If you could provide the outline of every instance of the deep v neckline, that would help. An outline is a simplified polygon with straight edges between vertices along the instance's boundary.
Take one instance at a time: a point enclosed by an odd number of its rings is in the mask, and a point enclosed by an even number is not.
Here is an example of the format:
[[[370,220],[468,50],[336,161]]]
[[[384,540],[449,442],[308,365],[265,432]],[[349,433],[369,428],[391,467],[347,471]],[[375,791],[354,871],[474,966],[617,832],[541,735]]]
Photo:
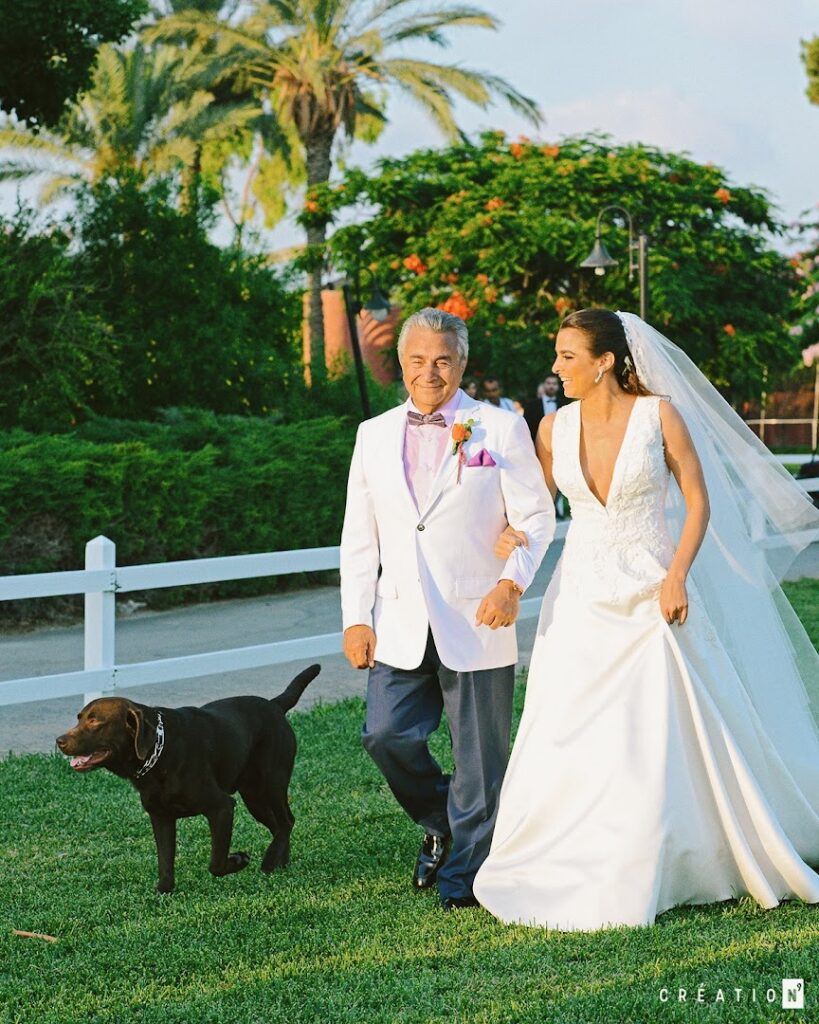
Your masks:
[[[621,442],[613,467],[605,503],[594,493],[583,469],[581,454],[582,434],[583,428],[581,408],[581,403],[577,402],[578,415],[577,413],[578,426],[576,452],[579,472],[586,490],[595,502],[604,510],[608,510],[617,479],[618,470],[622,455],[627,443],[635,414],[636,407],[640,401],[640,396],[637,396],[632,405]]]

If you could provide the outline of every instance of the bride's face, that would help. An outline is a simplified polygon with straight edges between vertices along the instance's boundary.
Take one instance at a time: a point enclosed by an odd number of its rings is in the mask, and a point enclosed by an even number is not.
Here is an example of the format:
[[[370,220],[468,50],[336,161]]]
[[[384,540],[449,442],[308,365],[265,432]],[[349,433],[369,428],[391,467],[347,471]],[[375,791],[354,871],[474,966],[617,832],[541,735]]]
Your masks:
[[[608,370],[613,363],[613,356],[609,353],[601,357],[593,356],[586,333],[574,327],[566,327],[558,332],[556,342],[556,357],[551,370],[558,375],[563,383],[564,392],[567,397],[575,399],[583,399],[596,387],[595,380],[600,370]]]

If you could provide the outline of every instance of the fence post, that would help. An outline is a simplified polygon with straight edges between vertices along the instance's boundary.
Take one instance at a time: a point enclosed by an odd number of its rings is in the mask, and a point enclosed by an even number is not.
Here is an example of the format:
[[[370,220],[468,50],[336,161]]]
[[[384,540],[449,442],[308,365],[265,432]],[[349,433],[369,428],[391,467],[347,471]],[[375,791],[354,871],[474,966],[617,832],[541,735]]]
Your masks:
[[[84,669],[89,670],[115,667],[115,591],[85,593],[84,648]],[[87,542],[85,550],[85,570],[116,569],[116,545],[109,539],[101,535]],[[84,704],[106,694],[101,691],[84,694]]]

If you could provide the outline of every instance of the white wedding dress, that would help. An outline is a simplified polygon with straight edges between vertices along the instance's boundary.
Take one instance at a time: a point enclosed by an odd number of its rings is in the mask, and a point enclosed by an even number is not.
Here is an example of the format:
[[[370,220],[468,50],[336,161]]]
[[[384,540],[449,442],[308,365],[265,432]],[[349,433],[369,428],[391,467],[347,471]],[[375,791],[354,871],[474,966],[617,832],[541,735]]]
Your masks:
[[[658,396],[637,398],[615,466],[606,507],[592,494],[580,467],[580,402],[559,410],[553,425],[553,468],[556,485],[571,501],[572,517],[565,548],[545,596],[529,671],[525,707],[503,784],[491,850],[474,881],[474,894],[482,905],[501,920],[565,930],[652,924],[659,913],[677,905],[710,903],[749,894],[767,909],[786,898],[819,903],[819,846],[819,748],[805,708],[804,730],[775,745],[707,616],[692,578],[688,577],[689,617],[683,626],[667,624],[659,609],[658,593],[674,551],[664,512],[669,475],[664,455]]]

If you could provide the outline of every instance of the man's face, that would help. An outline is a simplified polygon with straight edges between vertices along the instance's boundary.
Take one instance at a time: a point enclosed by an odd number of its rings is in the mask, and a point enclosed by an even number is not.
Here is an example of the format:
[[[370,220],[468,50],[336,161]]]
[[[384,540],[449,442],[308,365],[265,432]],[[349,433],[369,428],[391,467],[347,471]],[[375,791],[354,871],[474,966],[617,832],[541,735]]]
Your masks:
[[[499,382],[494,380],[485,380],[483,384],[483,394],[484,400],[496,405],[499,404],[501,396],[501,388]]]
[[[558,396],[559,392],[560,382],[558,376],[550,375],[545,378],[543,387],[544,395],[549,398],[554,398]]]
[[[406,336],[401,361],[403,381],[410,396],[417,409],[423,413],[433,412],[452,398],[460,385],[467,362],[460,359],[455,337],[451,334],[442,334],[427,328],[413,327]]]

